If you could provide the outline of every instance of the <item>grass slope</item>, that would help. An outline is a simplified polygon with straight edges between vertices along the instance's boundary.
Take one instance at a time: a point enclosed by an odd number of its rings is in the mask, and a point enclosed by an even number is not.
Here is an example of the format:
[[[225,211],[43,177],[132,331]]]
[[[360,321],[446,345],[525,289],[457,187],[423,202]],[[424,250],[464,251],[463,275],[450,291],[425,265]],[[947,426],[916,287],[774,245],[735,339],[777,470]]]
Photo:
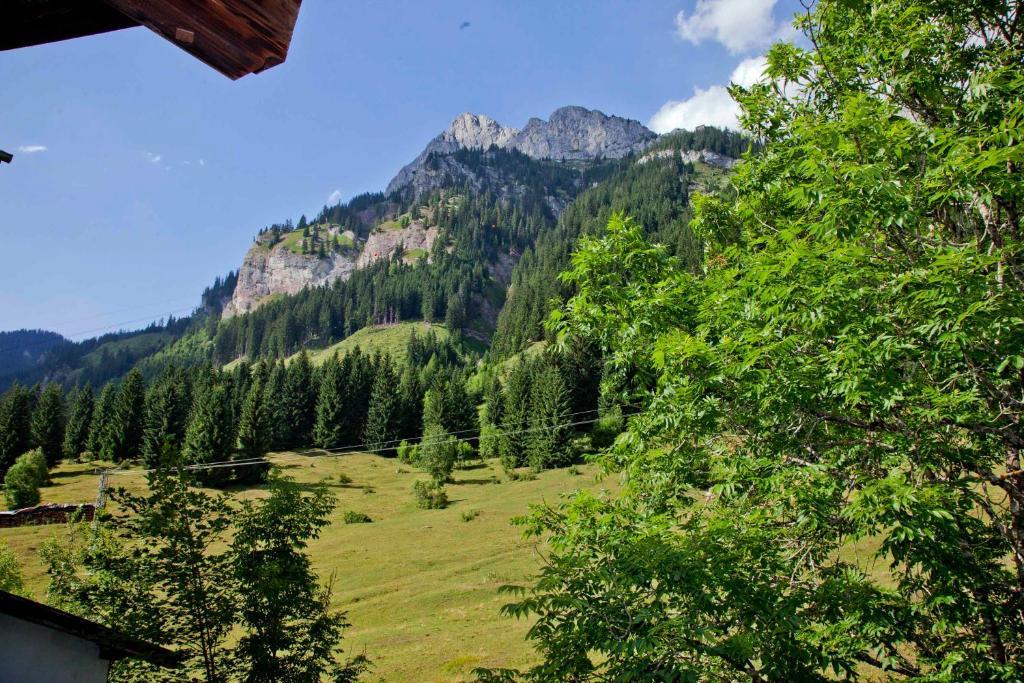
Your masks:
[[[343,354],[353,350],[357,346],[364,352],[372,353],[376,351],[390,355],[397,362],[404,362],[406,358],[406,347],[414,331],[419,335],[426,335],[431,329],[439,340],[447,339],[449,335],[448,331],[444,326],[422,322],[405,322],[387,326],[375,326],[362,328],[343,340],[329,347],[307,351],[314,366],[321,364],[336,352]],[[294,355],[287,360],[293,359]]]
[[[298,482],[313,482],[329,477],[338,500],[331,526],[309,547],[317,571],[324,580],[335,575],[334,608],[347,611],[351,627],[346,631],[344,647],[348,655],[363,652],[374,661],[369,681],[467,681],[474,666],[522,666],[536,659],[523,638],[529,623],[501,617],[498,610],[509,598],[498,593],[499,585],[525,581],[539,566],[534,543],[525,541],[509,520],[527,512],[529,504],[556,501],[561,494],[576,488],[598,489],[615,484],[611,480],[595,483],[593,467],[583,466],[578,477],[564,469],[545,472],[532,481],[508,481],[495,462],[454,473],[456,483],[447,487],[452,504],[445,510],[419,510],[411,494],[412,483],[427,476],[392,459],[362,454],[320,458],[293,453],[271,455]],[[36,554],[42,541],[64,531],[59,525],[0,529],[0,540],[7,542],[19,556],[29,588],[37,599],[45,599],[46,576]],[[43,502],[84,502],[96,498],[95,463],[61,465],[53,474],[54,485],[43,489]],[[145,486],[141,473],[115,477],[110,484],[138,490]],[[374,521],[369,524],[344,524],[343,517],[348,510],[365,513]],[[352,478],[352,484],[340,485],[337,479],[341,472]],[[464,511],[479,512],[470,522],[462,521]],[[259,496],[259,489],[235,494],[241,496]]]

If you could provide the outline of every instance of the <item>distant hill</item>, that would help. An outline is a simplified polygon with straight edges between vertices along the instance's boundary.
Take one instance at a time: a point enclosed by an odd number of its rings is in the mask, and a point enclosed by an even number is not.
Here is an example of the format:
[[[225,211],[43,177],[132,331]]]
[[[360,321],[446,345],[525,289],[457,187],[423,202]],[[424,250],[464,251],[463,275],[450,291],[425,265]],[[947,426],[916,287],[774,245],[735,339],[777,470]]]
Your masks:
[[[46,352],[61,344],[70,343],[61,335],[52,331],[23,329],[9,332],[0,332],[0,380],[30,370],[38,365],[45,356]]]

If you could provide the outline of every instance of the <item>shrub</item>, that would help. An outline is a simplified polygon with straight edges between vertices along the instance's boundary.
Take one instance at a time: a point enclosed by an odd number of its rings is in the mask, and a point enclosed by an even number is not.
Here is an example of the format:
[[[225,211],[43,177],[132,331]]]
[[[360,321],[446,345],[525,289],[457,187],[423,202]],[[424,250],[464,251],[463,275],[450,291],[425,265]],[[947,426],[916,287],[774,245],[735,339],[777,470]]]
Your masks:
[[[450,480],[452,471],[459,452],[459,441],[450,435],[446,438],[442,428],[436,427],[430,427],[425,431],[421,451],[421,464],[428,471],[435,483],[442,484]]]
[[[352,478],[348,475],[344,473],[339,473],[337,476],[337,480],[340,485],[348,485],[352,483]]]
[[[400,462],[413,465],[417,464],[419,457],[419,449],[418,445],[411,445],[406,440],[402,440],[397,449],[397,456]]]
[[[369,516],[364,513],[349,510],[344,513],[344,523],[349,524],[366,523],[370,523],[373,521]]]
[[[461,513],[461,518],[463,522],[469,522],[473,520],[480,515],[479,511],[474,509],[469,509],[471,510],[466,510]]]
[[[38,472],[34,465],[22,456],[9,468],[4,480],[4,492],[6,501],[10,509],[15,509],[34,506],[40,502]]]
[[[446,507],[448,503],[447,495],[443,486],[435,482],[418,481],[413,484],[413,489],[416,500],[417,506],[423,509],[441,509]]]
[[[11,593],[20,594],[24,593],[24,586],[23,577],[14,552],[5,544],[0,544],[0,590],[6,591]]]
[[[46,485],[50,482],[49,477],[49,473],[46,459],[42,450],[37,448],[23,454],[18,460],[24,460],[35,474],[37,485],[42,486]]]
[[[582,473],[576,465],[571,465],[567,470],[568,474],[572,476],[578,476]]]

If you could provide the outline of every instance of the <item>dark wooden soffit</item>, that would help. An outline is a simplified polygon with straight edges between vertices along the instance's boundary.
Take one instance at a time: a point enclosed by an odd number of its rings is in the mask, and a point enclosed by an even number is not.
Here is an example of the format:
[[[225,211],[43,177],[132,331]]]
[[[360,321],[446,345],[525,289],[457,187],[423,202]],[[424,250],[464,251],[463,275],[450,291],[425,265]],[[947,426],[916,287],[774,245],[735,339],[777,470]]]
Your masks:
[[[301,0],[0,0],[0,50],[39,44],[134,26],[144,25],[230,78],[237,79],[250,73],[258,73],[285,61]]]
[[[85,36],[137,26],[137,22],[99,0],[0,0],[0,50],[7,50]]]

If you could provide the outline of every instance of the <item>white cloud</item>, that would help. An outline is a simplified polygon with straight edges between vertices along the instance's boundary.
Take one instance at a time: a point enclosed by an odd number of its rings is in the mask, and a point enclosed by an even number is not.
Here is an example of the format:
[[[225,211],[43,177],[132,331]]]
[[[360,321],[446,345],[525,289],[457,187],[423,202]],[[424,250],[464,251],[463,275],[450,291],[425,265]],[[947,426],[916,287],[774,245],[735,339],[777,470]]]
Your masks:
[[[48,151],[48,147],[44,145],[22,145],[17,148],[20,153],[30,154]]]
[[[692,130],[700,125],[710,125],[738,129],[737,106],[724,86],[716,85],[706,89],[695,88],[694,95],[686,100],[666,102],[650,119],[648,127],[655,132],[661,134],[680,128]]]
[[[773,10],[777,0],[697,0],[693,13],[689,15],[681,10],[676,17],[676,28],[680,37],[696,45],[706,40],[716,40],[734,54],[738,54],[762,47],[778,37],[782,28],[774,19]]]
[[[153,153],[148,151],[144,153],[145,158],[151,163],[155,164],[159,164],[162,160],[162,155]]]
[[[730,82],[748,88],[764,78],[764,73],[767,67],[767,61],[766,56],[762,55],[757,57],[748,58],[740,62],[734,69],[730,77]]]
[[[729,94],[726,86],[714,85],[705,89],[695,87],[693,96],[687,99],[667,102],[650,119],[648,127],[655,132],[661,134],[680,128],[691,130],[701,125],[710,125],[724,128],[739,129],[739,107]],[[734,68],[729,81],[747,88],[762,79],[767,63],[765,56],[744,59]]]
[[[200,166],[205,166],[205,162],[204,159],[200,158],[198,162]]]
[[[336,189],[331,192],[327,199],[327,205],[333,205],[339,203],[343,197],[341,189]]]

